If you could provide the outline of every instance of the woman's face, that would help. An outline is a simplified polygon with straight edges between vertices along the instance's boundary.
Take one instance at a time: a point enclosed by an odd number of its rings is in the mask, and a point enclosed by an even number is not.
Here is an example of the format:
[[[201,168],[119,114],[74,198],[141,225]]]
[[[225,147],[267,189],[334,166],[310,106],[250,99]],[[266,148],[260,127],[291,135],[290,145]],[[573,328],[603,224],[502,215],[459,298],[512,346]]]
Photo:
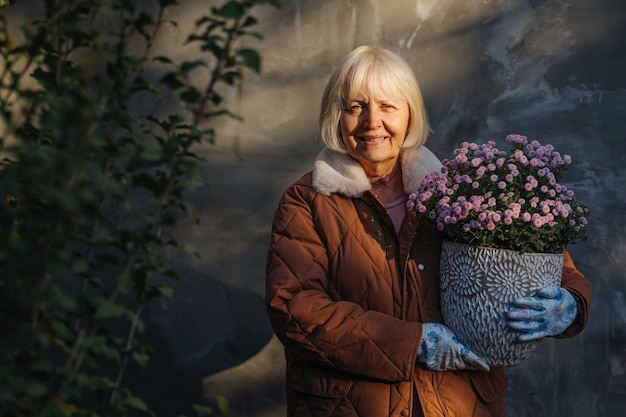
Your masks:
[[[342,138],[348,152],[352,157],[361,163],[367,174],[385,175],[391,171],[396,163],[409,126],[410,111],[405,99],[394,96],[376,97],[366,93],[361,93],[350,100],[340,119],[340,129]]]

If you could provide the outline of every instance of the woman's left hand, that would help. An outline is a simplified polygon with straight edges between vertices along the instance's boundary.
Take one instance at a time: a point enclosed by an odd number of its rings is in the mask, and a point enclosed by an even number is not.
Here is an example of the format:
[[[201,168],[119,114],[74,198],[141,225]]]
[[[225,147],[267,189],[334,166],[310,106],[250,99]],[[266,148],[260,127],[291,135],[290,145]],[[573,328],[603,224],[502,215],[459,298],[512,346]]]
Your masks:
[[[550,336],[555,336],[561,334],[575,321],[578,314],[576,302],[570,292],[558,286],[547,286],[538,290],[535,296],[519,298],[513,301],[507,315],[507,324],[511,329],[521,332],[518,340],[522,342],[535,340]]]

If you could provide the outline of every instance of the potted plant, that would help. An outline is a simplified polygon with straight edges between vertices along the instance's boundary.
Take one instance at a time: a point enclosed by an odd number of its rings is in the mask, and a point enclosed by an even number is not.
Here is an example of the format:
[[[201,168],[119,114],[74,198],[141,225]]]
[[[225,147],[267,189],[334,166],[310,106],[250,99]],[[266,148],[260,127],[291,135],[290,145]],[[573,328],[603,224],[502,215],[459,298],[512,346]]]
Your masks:
[[[517,297],[530,295],[543,286],[560,284],[563,262],[564,248],[580,239],[585,240],[589,209],[567,187],[559,182],[563,172],[571,162],[571,156],[561,154],[551,145],[545,145],[521,135],[513,134],[506,137],[506,142],[513,146],[509,153],[498,149],[493,141],[482,144],[463,142],[454,152],[454,158],[444,159],[442,171],[432,173],[425,178],[418,190],[410,195],[407,203],[409,208],[423,214],[446,238],[442,247],[440,271],[440,289],[442,311],[446,324],[456,333],[457,337],[491,365],[504,366],[516,366],[536,349],[537,342],[518,342],[516,334],[508,330],[505,319],[508,303]]]

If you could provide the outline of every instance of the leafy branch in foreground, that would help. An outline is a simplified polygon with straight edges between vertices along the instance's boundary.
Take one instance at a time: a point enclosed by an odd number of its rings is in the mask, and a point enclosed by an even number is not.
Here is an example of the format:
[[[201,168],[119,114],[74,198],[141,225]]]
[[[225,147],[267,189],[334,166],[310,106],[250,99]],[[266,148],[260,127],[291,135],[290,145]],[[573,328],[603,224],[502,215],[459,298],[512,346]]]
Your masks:
[[[255,50],[237,47],[243,37],[261,37],[251,30],[257,22],[251,12],[261,4],[279,5],[277,1],[228,1],[198,19],[187,44],[198,46],[198,58],[179,63],[165,55],[154,56],[155,43],[164,24],[177,25],[165,19],[166,9],[178,6],[174,0],[154,0],[150,7],[126,0],[44,0],[41,18],[21,28],[24,42],[18,45],[11,37],[11,5],[0,12],[0,190],[6,203],[0,205],[0,338],[0,416],[83,416],[153,414],[145,400],[134,396],[123,380],[130,362],[145,366],[152,356],[152,348],[140,343],[139,337],[145,326],[141,316],[148,303],[165,302],[173,293],[169,287],[152,279],[155,274],[178,278],[163,255],[165,248],[192,249],[169,233],[182,217],[194,214],[186,193],[198,184],[202,159],[194,153],[194,145],[215,140],[216,133],[210,126],[214,117],[232,116],[219,93],[221,86],[232,87],[241,81],[246,69],[260,72],[260,57]],[[151,109],[173,94],[183,103],[182,110],[154,115]]]

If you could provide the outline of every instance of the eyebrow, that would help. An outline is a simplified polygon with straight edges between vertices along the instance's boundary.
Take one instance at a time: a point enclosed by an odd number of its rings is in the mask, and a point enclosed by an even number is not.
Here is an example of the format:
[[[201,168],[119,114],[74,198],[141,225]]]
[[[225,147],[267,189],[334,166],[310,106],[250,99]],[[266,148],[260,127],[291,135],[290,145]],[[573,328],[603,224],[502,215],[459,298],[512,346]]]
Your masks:
[[[401,98],[384,98],[378,99],[380,98],[374,98],[375,101],[380,102],[390,102],[403,101],[403,99]],[[353,97],[348,100],[350,102],[354,101],[361,102],[368,102],[373,101],[369,98],[362,97],[356,96],[358,97]]]

